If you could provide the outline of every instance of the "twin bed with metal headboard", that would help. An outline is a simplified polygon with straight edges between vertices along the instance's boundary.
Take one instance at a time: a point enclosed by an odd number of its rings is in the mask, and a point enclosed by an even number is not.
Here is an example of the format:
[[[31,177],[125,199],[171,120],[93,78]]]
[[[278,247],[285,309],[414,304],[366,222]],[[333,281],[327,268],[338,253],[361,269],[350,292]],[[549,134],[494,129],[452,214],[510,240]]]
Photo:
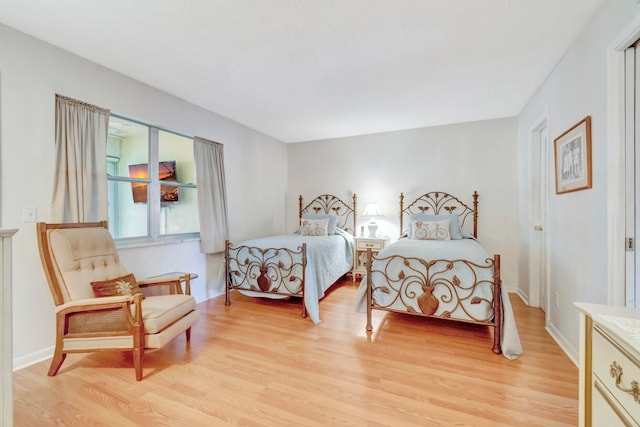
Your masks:
[[[319,301],[335,282],[351,270],[353,263],[353,241],[355,227],[356,195],[352,196],[350,205],[334,195],[324,194],[314,198],[311,202],[305,205],[302,196],[299,197],[299,227],[295,233],[250,240],[234,245],[227,240],[225,249],[226,305],[231,303],[231,290],[237,290],[246,295],[276,299],[294,297],[302,299],[302,316],[311,318],[314,323],[320,323]]]
[[[360,285],[356,303],[356,310],[367,313],[367,331],[373,331],[372,310],[382,310],[421,316],[440,318],[488,326],[493,329],[492,351],[497,354],[504,353],[508,359],[517,358],[522,351],[508,295],[502,287],[500,272],[500,254],[491,256],[477,240],[478,228],[478,193],[473,194],[473,208],[452,195],[444,192],[430,192],[421,195],[408,204],[404,203],[404,194],[400,194],[400,214],[401,238],[375,255],[370,250],[367,259],[367,272]]]

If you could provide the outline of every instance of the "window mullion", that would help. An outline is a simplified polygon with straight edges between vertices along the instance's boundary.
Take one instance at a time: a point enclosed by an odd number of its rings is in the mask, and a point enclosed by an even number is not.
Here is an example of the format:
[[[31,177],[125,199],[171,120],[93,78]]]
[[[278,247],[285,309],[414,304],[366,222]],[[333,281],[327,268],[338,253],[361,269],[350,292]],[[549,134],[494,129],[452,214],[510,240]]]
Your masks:
[[[158,168],[159,158],[159,129],[150,126],[149,131],[149,176],[151,180],[150,189],[148,209],[149,209],[149,233],[153,240],[157,240],[160,234],[161,213],[160,206],[160,183],[158,178],[159,174]]]

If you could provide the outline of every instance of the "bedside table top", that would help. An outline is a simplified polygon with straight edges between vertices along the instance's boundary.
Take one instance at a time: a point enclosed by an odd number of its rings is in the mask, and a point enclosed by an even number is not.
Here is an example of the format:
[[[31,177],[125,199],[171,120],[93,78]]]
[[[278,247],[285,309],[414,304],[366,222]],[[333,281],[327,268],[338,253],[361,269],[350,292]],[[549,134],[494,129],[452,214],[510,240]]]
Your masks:
[[[361,236],[357,236],[353,239],[357,240],[366,241],[387,241],[390,239],[389,236],[379,236],[375,237]]]

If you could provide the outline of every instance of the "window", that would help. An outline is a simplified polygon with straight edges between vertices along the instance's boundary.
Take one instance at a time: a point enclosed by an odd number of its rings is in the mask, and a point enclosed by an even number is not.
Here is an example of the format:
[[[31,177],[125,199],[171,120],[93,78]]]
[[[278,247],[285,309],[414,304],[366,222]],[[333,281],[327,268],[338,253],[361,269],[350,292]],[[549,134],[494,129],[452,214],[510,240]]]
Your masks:
[[[107,147],[107,156],[109,228],[115,238],[121,241],[142,242],[173,241],[191,237],[198,238],[199,228],[193,138],[111,114],[109,124]]]

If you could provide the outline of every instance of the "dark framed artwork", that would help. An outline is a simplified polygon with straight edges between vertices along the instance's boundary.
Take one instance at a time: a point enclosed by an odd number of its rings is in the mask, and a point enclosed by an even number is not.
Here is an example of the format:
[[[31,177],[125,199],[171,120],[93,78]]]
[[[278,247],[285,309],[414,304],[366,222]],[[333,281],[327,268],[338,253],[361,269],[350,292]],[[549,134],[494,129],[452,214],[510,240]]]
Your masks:
[[[554,140],[556,194],[561,194],[569,192],[591,188],[592,180],[591,117],[587,116]]]

